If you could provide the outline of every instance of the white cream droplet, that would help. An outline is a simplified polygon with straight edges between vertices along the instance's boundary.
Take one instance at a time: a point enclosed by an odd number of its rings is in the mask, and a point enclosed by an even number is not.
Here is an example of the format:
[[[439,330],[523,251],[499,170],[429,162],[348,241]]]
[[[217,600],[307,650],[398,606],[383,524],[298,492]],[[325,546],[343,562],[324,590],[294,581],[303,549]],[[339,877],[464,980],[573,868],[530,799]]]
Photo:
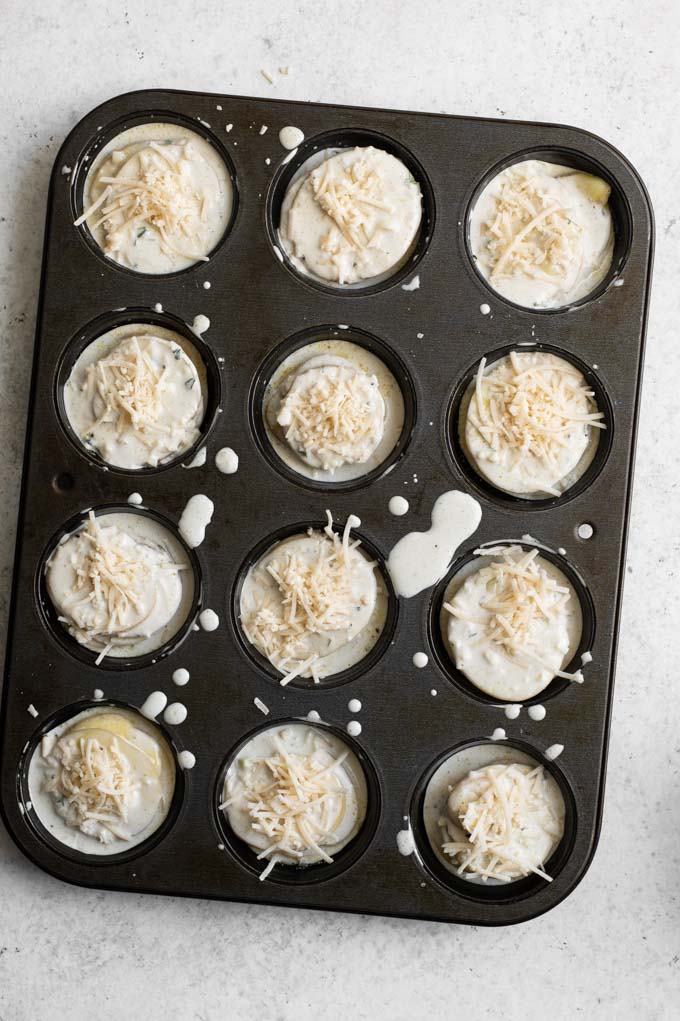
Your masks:
[[[183,686],[187,684],[190,679],[190,672],[185,668],[178,668],[173,672],[172,677],[173,682],[178,686]]]
[[[505,716],[510,720],[514,720],[518,718],[520,714],[521,709],[521,705],[516,704],[512,704],[505,707]]]
[[[190,469],[201,467],[205,464],[207,456],[207,447],[201,447],[190,462],[182,465],[183,468]]]
[[[362,704],[360,700],[352,697],[348,703],[348,708],[350,712],[355,713],[360,712],[362,708]]]
[[[103,699],[104,697],[104,693],[100,688],[99,690],[98,688],[94,690],[93,695],[94,700],[99,701]]]
[[[490,306],[486,303],[482,303],[479,308],[481,314],[485,316],[489,314],[491,310]]]
[[[187,750],[183,750],[178,754],[178,759],[180,767],[185,770],[190,770],[195,766],[196,758],[194,754]]]
[[[165,709],[163,716],[164,721],[168,724],[174,726],[180,725],[186,720],[188,713],[186,706],[183,703],[178,702],[172,703]]]
[[[356,737],[360,735],[362,731],[362,726],[360,722],[355,720],[351,720],[347,725],[347,731],[350,736]]]
[[[202,334],[206,332],[210,327],[210,320],[206,315],[199,314],[194,319],[191,328],[193,333],[200,338],[202,338]]]
[[[143,499],[140,493],[134,492],[128,496],[127,501],[130,505],[135,505],[137,506],[143,504]]]
[[[409,503],[407,499],[401,496],[393,496],[389,501],[388,507],[391,514],[395,516],[402,516],[409,512]]]
[[[430,529],[426,532],[411,532],[398,541],[390,553],[387,564],[397,595],[409,598],[434,585],[444,576],[458,547],[475,532],[481,520],[481,508],[479,503],[467,494],[454,490],[442,494],[436,501],[432,509]]]
[[[401,289],[408,292],[416,290],[420,288],[420,278],[417,273],[408,283],[401,285]]]
[[[552,761],[559,757],[562,753],[564,749],[564,745],[557,743],[550,746],[545,752],[545,756],[548,760]]]
[[[496,728],[491,736],[491,740],[495,741],[502,740],[506,739],[506,731],[502,728]]]
[[[397,833],[397,846],[400,854],[404,856],[410,856],[415,850],[415,844],[412,832],[410,828],[402,830]]]
[[[428,665],[429,659],[428,655],[422,651],[418,651],[413,655],[412,660],[414,666],[419,669],[423,669]]]
[[[211,632],[217,629],[219,625],[219,618],[215,611],[209,608],[207,608],[200,613],[198,618],[201,629],[207,632]]]
[[[305,136],[301,129],[294,126],[284,126],[279,132],[279,140],[282,146],[288,150],[295,150],[303,141]]]
[[[546,716],[546,710],[544,706],[539,704],[540,705],[533,705],[528,708],[528,714],[530,718],[534,721],[542,721]]]
[[[215,457],[215,464],[218,470],[224,474],[233,474],[238,471],[239,463],[239,458],[235,451],[229,447],[224,447],[219,450]]]
[[[214,504],[208,497],[202,494],[196,494],[190,498],[182,513],[179,523],[179,530],[187,545],[194,549],[204,541],[206,529],[212,518],[214,510]]]
[[[319,722],[321,718],[319,713],[315,710],[310,710],[307,715],[307,719],[311,722]]]
[[[161,691],[153,691],[147,698],[140,709],[140,713],[148,719],[153,720],[164,710],[167,705],[168,700],[166,695]]]

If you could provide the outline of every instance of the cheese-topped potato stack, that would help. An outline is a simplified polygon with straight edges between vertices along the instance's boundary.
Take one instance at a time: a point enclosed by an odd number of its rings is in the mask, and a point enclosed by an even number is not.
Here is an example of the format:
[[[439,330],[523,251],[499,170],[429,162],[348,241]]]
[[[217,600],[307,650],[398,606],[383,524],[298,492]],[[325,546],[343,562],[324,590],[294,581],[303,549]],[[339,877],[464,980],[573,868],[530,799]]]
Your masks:
[[[388,152],[369,146],[339,151],[320,162],[318,155],[304,164],[289,186],[282,204],[279,235],[283,248],[299,270],[322,280],[341,285],[378,281],[392,273],[404,263],[414,248],[422,217],[422,194],[419,184],[400,160]]]
[[[494,698],[511,702],[526,700],[538,694],[557,676],[576,681],[583,681],[582,672],[568,673],[563,669],[573,659],[581,639],[582,619],[580,601],[565,575],[549,560],[540,556],[538,549],[526,550],[520,546],[500,546],[476,550],[484,563],[461,580],[454,578],[447,591],[443,609],[446,641],[457,668],[479,689]]]
[[[207,392],[204,368],[194,351],[196,362],[188,355],[186,341],[163,330],[164,337],[155,335],[151,326],[140,324],[139,330],[129,327],[111,331],[88,346],[77,360],[64,387],[64,407],[71,427],[87,448],[94,450],[108,464],[127,469],[154,467],[183,453],[197,441],[205,412]]]
[[[306,534],[293,536],[274,545],[249,570],[244,580],[240,597],[240,620],[246,639],[285,676],[280,681],[283,686],[296,677],[319,679],[348,668],[363,658],[375,644],[384,626],[387,613],[387,594],[373,562],[360,550],[358,540],[350,541],[350,529],[355,526],[353,517],[348,518],[341,540],[332,527],[332,518],[328,510],[328,523],[323,532],[309,530]]]
[[[356,756],[346,744],[329,731],[304,724],[288,724],[260,731],[243,747],[227,769],[221,806],[233,832],[256,852],[258,859],[268,862],[259,878],[264,879],[275,865],[309,865],[322,861],[329,863],[358,834],[366,816],[367,788],[364,772]]]
[[[476,376],[461,404],[459,431],[462,446],[469,459],[484,478],[498,489],[513,495],[531,498],[559,496],[582,476],[592,462],[601,430],[605,429],[604,413],[598,410],[592,390],[579,370],[552,352],[513,352],[487,367],[485,357],[481,360]]]
[[[499,762],[470,772],[452,789],[447,802],[447,811],[440,819],[442,850],[463,878],[506,883],[534,874],[549,881],[553,878],[545,872],[545,865],[561,840],[564,830],[564,802],[557,783],[541,766],[514,762]]]
[[[348,359],[321,355],[309,359],[292,378],[277,415],[277,422],[284,429],[286,441],[310,466],[332,473],[341,465],[366,463],[382,439],[385,419],[385,403],[380,392],[377,378],[358,369]]]
[[[470,244],[477,268],[498,293],[520,305],[531,308],[555,308],[571,304],[594,292],[610,270],[614,248],[614,233],[609,201],[611,187],[598,177],[559,165],[537,160],[526,160],[513,165],[496,175],[482,191],[472,211],[470,221]]]
[[[123,657],[140,655],[158,648],[171,638],[184,622],[193,594],[193,572],[181,546],[164,527],[148,516],[129,513],[107,513],[97,516],[90,510],[85,526],[59,543],[46,564],[47,591],[61,622],[76,641],[99,654],[97,663],[106,656]]]
[[[168,814],[175,786],[175,767],[171,752],[159,729],[137,713],[125,709],[103,707],[86,710],[45,734],[31,759],[28,776],[29,792],[33,807],[44,826],[61,842],[84,852],[98,854],[117,853],[142,842],[157,830]]]
[[[136,126],[116,136],[95,159],[85,181],[83,197],[84,211],[75,224],[86,223],[92,235],[107,257],[137,272],[152,274],[165,274],[184,269],[200,261],[205,261],[221,239],[229,223],[233,202],[233,190],[230,175],[217,150],[200,135],[177,124],[151,123]]]

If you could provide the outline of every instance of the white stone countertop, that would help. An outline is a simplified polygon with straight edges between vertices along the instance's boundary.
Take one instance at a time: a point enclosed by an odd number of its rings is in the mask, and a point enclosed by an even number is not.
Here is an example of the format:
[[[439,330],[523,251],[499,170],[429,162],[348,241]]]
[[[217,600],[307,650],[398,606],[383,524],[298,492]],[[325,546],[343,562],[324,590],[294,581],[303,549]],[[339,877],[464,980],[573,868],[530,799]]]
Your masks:
[[[603,830],[595,862],[577,890],[550,914],[516,928],[488,929],[88,891],[56,882],[24,860],[0,825],[0,1021],[84,1021],[93,1017],[160,1019],[360,1019],[487,1018],[526,1021],[668,1019],[680,1017],[680,741],[677,649],[680,537],[679,266],[680,220],[680,6],[672,0],[543,1],[428,0],[412,5],[395,0],[257,0],[40,3],[35,0],[4,0],[0,22],[0,252],[0,422],[5,441],[0,458],[0,513],[8,526],[0,550],[2,618],[8,604],[48,179],[55,154],[72,125],[103,100],[131,89],[162,87],[577,124],[607,138],[634,162],[651,192],[657,223],[656,261]],[[261,67],[274,73],[272,86],[260,74]]]

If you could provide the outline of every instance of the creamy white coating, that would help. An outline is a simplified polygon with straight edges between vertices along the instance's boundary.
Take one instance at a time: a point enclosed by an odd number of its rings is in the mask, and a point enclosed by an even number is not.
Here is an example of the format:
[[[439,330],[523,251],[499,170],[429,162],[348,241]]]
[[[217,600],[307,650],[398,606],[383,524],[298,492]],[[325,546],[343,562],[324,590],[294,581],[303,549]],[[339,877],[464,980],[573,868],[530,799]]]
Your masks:
[[[313,342],[293,352],[275,370],[267,386],[263,401],[263,419],[267,436],[276,454],[291,468],[306,477],[321,481],[341,482],[360,477],[374,470],[386,460],[399,441],[403,427],[405,414],[403,393],[395,377],[382,360],[362,346],[346,340],[326,340]],[[300,426],[300,418],[316,423],[313,428]],[[335,419],[334,397],[340,401]]]
[[[173,273],[207,259],[226,231],[232,212],[233,188],[227,167],[215,148],[200,135],[178,124],[150,123],[130,128],[113,138],[95,158],[85,180],[82,208],[90,213],[77,221],[85,220],[94,240],[109,258],[140,273],[159,274]]]
[[[479,503],[468,494],[453,490],[439,496],[432,509],[430,529],[426,532],[411,532],[398,541],[390,553],[387,564],[397,595],[409,598],[434,585],[444,576],[458,547],[477,529],[481,520],[481,508]]]
[[[347,547],[327,524],[325,532],[315,531],[294,535],[272,546],[249,570],[244,580],[240,596],[240,617],[242,629],[248,641],[284,675],[282,684],[296,677],[320,679],[355,665],[373,648],[384,627],[388,604],[387,592],[377,567],[348,536]]]
[[[494,177],[484,189],[475,204],[470,217],[470,245],[478,269],[496,291],[516,303],[525,307],[552,308],[570,305],[594,291],[609,271],[613,259],[614,236],[611,212],[608,203],[610,188],[602,179],[563,166],[536,160],[527,160],[511,166]]]
[[[540,499],[559,495],[574,485],[590,466],[597,450],[604,414],[598,409],[593,393],[581,372],[565,359],[545,351],[513,352],[489,365],[483,360],[462,399],[459,416],[459,438],[466,456],[483,477],[501,491],[528,498]]]
[[[186,620],[194,596],[194,575],[184,549],[174,536],[156,520],[143,513],[107,512],[97,515],[90,511],[87,522],[57,545],[45,566],[47,591],[63,625],[76,640],[102,657],[135,657],[155,650],[172,638]]]
[[[513,703],[533,697],[546,688],[555,676],[570,664],[580,643],[582,631],[582,612],[579,598],[565,574],[554,564],[535,550],[529,551],[510,545],[489,548],[454,575],[444,595],[441,623],[445,644],[457,668],[478,688],[492,697]],[[513,601],[516,573],[527,580],[530,595],[515,608]],[[569,676],[575,680],[583,680],[579,672]],[[497,574],[504,565],[508,568],[507,574]],[[511,629],[516,629],[517,639],[512,638]]]
[[[331,731],[304,723],[289,723],[261,730],[243,746],[227,769],[221,807],[233,832],[256,852],[261,860],[287,865],[310,865],[322,860],[332,860],[358,833],[364,821],[368,796],[364,772],[354,752]],[[308,841],[300,830],[298,821],[291,822],[288,839],[284,838],[285,820],[289,815],[290,797],[287,780],[286,757],[298,777],[311,776],[311,782],[298,780],[298,789],[304,789],[306,801],[302,802],[297,818],[302,820]],[[278,796],[272,803],[269,792],[267,804],[273,807],[267,819],[258,818],[258,807],[262,802],[261,791],[273,788]],[[313,779],[324,771],[327,783],[318,791]]]
[[[64,409],[69,424],[86,449],[95,451],[107,464],[129,469],[152,467],[178,457],[197,441],[205,413],[208,391],[205,366],[194,346],[181,335],[156,324],[136,323],[117,327],[104,333],[85,348],[76,361],[63,388]]]
[[[171,804],[175,785],[175,768],[171,752],[161,732],[136,712],[112,706],[99,706],[81,712],[46,733],[32,755],[28,769],[28,787],[33,807],[41,822],[56,840],[83,853],[102,855],[119,853],[144,841],[164,822]]]
[[[390,153],[370,147],[318,152],[304,163],[293,177],[284,197],[281,210],[279,238],[283,248],[293,264],[300,272],[339,286],[374,282],[392,274],[408,259],[415,245],[422,217],[422,196],[420,186],[404,164]]]
[[[197,548],[204,540],[206,530],[211,521],[214,510],[214,504],[212,500],[203,494],[195,494],[188,501],[181,515],[178,527],[180,533],[190,548]]]
[[[469,800],[474,800],[484,786],[483,780],[489,767],[516,765],[527,771],[539,768],[538,763],[530,756],[507,743],[495,742],[491,744],[473,745],[453,753],[436,770],[428,783],[423,803],[423,821],[429,842],[437,858],[446,870],[472,883],[483,882],[494,886],[502,880],[482,876],[474,868],[461,870],[462,860],[472,846],[469,833],[458,816]],[[565,805],[559,786],[547,770],[543,770],[543,796],[541,809],[529,819],[530,827],[525,834],[515,831],[515,837],[532,856],[536,866],[545,865],[558,844],[564,831]],[[452,853],[454,840],[461,845],[461,854],[446,853],[442,847],[447,843]],[[521,878],[524,872],[518,868],[516,878]]]

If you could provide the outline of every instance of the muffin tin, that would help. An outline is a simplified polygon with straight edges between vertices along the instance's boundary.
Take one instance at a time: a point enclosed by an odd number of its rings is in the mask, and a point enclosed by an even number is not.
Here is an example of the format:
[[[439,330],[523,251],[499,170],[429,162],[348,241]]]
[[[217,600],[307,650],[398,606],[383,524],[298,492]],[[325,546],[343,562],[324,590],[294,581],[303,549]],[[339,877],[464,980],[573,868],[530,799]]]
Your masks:
[[[644,186],[626,159],[600,138],[570,127],[165,91],[145,91],[114,98],[77,124],[59,152],[51,179],[2,709],[1,801],[3,818],[17,845],[40,867],[59,878],[85,886],[495,925],[524,921],[558,904],[582,878],[595,850],[600,825],[653,243],[653,215]],[[584,646],[593,653],[582,684],[553,683],[537,700],[548,707],[545,720],[506,719],[502,706],[462,683],[437,640],[439,606],[446,582],[407,601],[391,595],[387,633],[364,663],[315,687],[298,679],[284,689],[241,637],[235,607],[243,571],[274,538],[324,522],[327,506],[341,528],[351,512],[362,518],[358,535],[381,562],[406,531],[427,529],[434,499],[450,488],[470,492],[482,503],[482,525],[457,554],[447,580],[478,545],[532,535],[578,583],[584,614]],[[208,606],[221,617],[216,631],[186,629],[170,645],[139,661],[95,660],[57,629],[43,598],[42,565],[51,543],[84,509],[117,506],[160,515],[173,525],[194,493],[204,493],[216,503],[213,521],[193,560],[198,581],[191,619]],[[150,841],[118,856],[87,857],[51,842],[28,804],[25,764],[42,732],[91,703],[96,688],[113,704],[139,707],[154,689],[185,702],[189,718],[179,727],[161,726],[176,754],[187,749],[196,755],[195,768],[181,772],[170,817]],[[208,262],[162,278],[137,274],[106,259],[75,220],[89,160],[108,139],[130,125],[158,119],[183,122],[218,146],[232,174],[236,198],[230,228]],[[617,235],[614,265],[600,292],[568,310],[522,310],[496,295],[476,272],[468,251],[465,220],[472,201],[491,173],[530,155],[593,171],[611,182]],[[59,386],[83,343],[117,324],[142,321],[179,329],[201,350],[212,392],[201,443],[209,445],[206,466],[187,470],[178,463],[133,473],[108,468],[86,454],[64,426]],[[277,866],[264,883],[246,850],[231,839],[218,809],[221,782],[231,753],[262,725],[306,717],[313,710],[355,750],[366,771],[370,794],[366,826],[332,866],[318,865],[303,871]],[[456,406],[480,358],[531,342],[571,359],[594,384],[609,430],[592,466],[572,491],[555,500],[520,500],[495,491],[476,476],[457,443]],[[291,473],[267,448],[258,405],[273,361],[306,339],[337,331],[338,338],[389,351],[407,402],[407,425],[402,442],[382,470],[341,485],[317,483]],[[549,884],[533,878],[489,890],[451,877],[428,851],[419,814],[427,779],[450,750],[487,741],[498,726],[506,729],[508,742],[550,768],[565,797],[568,821]],[[276,217],[288,179],[315,148],[372,143],[398,154],[421,183],[424,205],[423,228],[411,262],[386,282],[343,290],[300,276],[276,250]],[[214,468],[214,453],[227,444],[241,456],[237,474],[224,476]],[[306,139],[291,158],[278,142],[279,129],[290,124],[302,128]],[[410,514],[393,518],[387,504],[395,494],[410,500]],[[417,852],[401,855],[396,835],[411,827]],[[181,666],[191,671],[189,684],[175,692],[171,673]],[[189,331],[197,314],[211,319],[201,341]],[[556,762],[545,760],[544,751],[556,742],[565,746]],[[428,668],[415,669],[415,652],[428,653]],[[142,509],[127,506],[133,490],[143,494]],[[350,718],[362,723],[358,738],[346,734]],[[266,720],[253,702],[256,697],[271,710]],[[349,713],[351,698],[362,701],[361,713]],[[591,525],[591,538],[580,538],[581,525]]]

